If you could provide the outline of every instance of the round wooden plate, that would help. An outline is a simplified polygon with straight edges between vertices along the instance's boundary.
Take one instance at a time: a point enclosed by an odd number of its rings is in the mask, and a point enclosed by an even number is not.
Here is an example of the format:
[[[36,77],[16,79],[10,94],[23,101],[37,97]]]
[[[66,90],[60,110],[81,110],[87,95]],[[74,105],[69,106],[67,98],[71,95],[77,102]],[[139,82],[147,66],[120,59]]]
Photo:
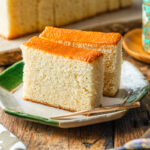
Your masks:
[[[144,50],[143,46],[142,45],[142,29],[138,28],[140,29],[136,29],[129,31],[131,32],[126,33],[123,39],[123,47],[126,52],[130,55],[136,59],[141,61],[143,62],[150,63],[150,54],[145,51]]]

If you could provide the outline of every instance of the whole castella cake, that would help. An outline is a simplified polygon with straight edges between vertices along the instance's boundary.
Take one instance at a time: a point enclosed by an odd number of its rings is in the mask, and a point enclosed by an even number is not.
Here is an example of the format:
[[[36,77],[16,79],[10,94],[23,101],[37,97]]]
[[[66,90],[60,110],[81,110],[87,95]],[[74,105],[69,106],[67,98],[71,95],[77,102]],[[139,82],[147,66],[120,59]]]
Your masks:
[[[31,33],[41,31],[46,27],[44,26],[60,26],[70,24],[74,22],[82,20],[82,19],[97,15],[98,14],[119,9],[123,7],[125,7],[132,6],[133,0],[0,0],[0,35],[8,39],[11,39]]]
[[[105,67],[104,76],[104,95],[109,96],[114,96],[117,92],[119,88],[120,82],[121,67],[122,59],[122,48],[121,35],[118,33],[107,33],[95,32],[83,31],[77,30],[65,29],[50,27],[46,27],[44,31],[41,33],[40,37],[47,40],[57,43],[60,43],[64,45],[87,49],[91,50],[95,50],[103,52],[104,56],[104,69]]]
[[[26,100],[35,102],[71,111],[75,111],[88,110],[98,107],[101,105],[103,90],[103,82],[104,78],[103,77],[104,73],[103,56],[102,52],[99,51],[89,50],[67,46],[42,39],[38,37],[33,37],[27,42],[23,43],[21,47],[23,54],[23,59],[25,64],[24,68],[23,85],[23,98]]]

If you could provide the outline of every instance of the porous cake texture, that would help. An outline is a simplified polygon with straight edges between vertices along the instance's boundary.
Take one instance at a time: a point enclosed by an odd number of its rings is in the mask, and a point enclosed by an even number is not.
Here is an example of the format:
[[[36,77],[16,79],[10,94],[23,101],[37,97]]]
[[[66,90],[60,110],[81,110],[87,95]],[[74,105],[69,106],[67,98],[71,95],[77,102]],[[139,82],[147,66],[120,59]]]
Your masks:
[[[105,69],[104,74],[104,95],[109,96],[114,96],[118,90],[119,89],[120,81],[121,68],[122,54],[122,48],[121,35],[118,33],[110,33],[92,32],[76,30],[65,29],[50,27],[46,27],[44,31],[41,33],[40,37],[47,40],[57,43],[63,44],[69,46],[75,47],[88,49],[91,50],[95,50],[100,51],[104,53],[104,65]]]
[[[133,0],[0,0],[0,35],[6,38],[11,39],[27,34],[34,32],[42,31],[43,30],[45,26],[57,26],[66,25],[98,14],[119,9],[120,8],[131,6],[133,2]]]
[[[103,76],[104,72],[103,63],[103,55],[101,52],[82,49],[70,47],[59,44],[54,43],[47,40],[41,39],[38,37],[34,37],[22,45],[21,47],[23,54],[23,59],[25,63],[24,70],[23,83],[23,99],[27,100],[48,105],[55,107],[73,111],[89,110],[100,106],[102,98],[103,88]]]

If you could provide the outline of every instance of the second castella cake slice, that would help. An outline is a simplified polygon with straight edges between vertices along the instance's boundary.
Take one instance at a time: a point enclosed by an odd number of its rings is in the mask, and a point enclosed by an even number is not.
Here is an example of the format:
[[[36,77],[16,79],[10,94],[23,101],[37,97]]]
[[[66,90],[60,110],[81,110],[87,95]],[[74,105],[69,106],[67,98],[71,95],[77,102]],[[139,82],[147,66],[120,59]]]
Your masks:
[[[104,65],[105,69],[104,76],[104,95],[109,96],[114,96],[118,90],[119,89],[120,81],[121,68],[122,54],[122,50],[121,35],[118,33],[107,33],[95,32],[83,31],[77,30],[65,29],[50,27],[46,27],[42,34],[40,36],[41,38],[46,39],[53,42],[75,47],[88,49],[93,50],[95,50],[103,52],[104,56]]]
[[[23,99],[44,104],[58,108],[66,109],[67,110],[74,111],[89,110],[100,106],[102,98],[103,88],[103,76],[104,72],[103,67],[103,56],[102,52],[83,49],[75,48],[51,42],[47,40],[41,39],[38,37],[34,37],[22,45],[21,47],[23,54],[23,59],[25,63],[23,81],[24,79],[23,92]]]

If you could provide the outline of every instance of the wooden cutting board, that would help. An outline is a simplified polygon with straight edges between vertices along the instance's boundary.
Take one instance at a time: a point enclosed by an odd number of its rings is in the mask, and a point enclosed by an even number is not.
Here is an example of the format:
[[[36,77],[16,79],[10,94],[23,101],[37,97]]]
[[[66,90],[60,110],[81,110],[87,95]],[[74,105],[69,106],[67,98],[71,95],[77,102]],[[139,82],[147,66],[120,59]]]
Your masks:
[[[67,28],[74,29],[87,30],[97,31],[110,32],[119,32],[123,34],[124,33],[133,28],[135,28],[141,26],[141,13],[142,1],[140,0],[134,0],[134,5],[133,7],[120,10],[103,14],[83,20],[79,22],[65,26],[62,27]],[[8,40],[1,38],[0,39],[0,66],[4,65],[8,65],[13,63],[21,59],[21,52],[19,46],[20,48],[21,43],[27,40],[31,37],[39,34],[40,33],[36,33],[16,39],[12,40]]]

